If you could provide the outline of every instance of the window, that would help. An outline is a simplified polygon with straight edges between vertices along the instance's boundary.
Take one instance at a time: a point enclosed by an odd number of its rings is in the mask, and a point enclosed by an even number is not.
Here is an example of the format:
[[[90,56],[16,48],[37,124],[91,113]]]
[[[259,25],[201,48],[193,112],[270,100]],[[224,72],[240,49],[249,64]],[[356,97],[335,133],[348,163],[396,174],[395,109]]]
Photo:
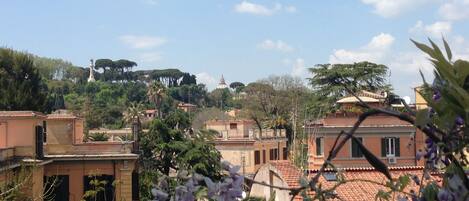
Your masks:
[[[36,133],[35,132],[36,136],[36,158],[39,159],[43,159],[44,155],[44,149],[43,151],[44,144],[43,139],[44,141],[44,130],[42,126],[37,126],[35,127]]]
[[[135,169],[132,173],[132,200],[140,200],[139,197],[139,174]]]
[[[263,163],[267,162],[266,161],[266,152],[267,151],[263,150]]]
[[[383,157],[387,157],[400,156],[400,142],[399,138],[395,137],[385,137],[387,138],[382,138],[381,143],[381,156]]]
[[[260,162],[260,151],[258,150],[256,150],[254,154],[255,161],[255,165],[256,165],[260,164],[261,160]]]
[[[84,187],[83,186],[84,193],[95,188],[95,186],[93,186],[94,181],[106,181],[105,185],[103,187],[103,191],[99,191],[95,196],[95,199],[90,197],[84,200],[88,201],[101,200],[113,200],[114,196],[114,184],[113,186],[114,180],[115,180],[113,175],[101,175],[97,176],[85,176],[83,177]]]
[[[278,160],[278,150],[276,147],[274,150],[274,160]]]
[[[277,148],[273,149],[270,149],[269,155],[270,153],[269,159],[272,160],[278,160],[278,149]]]
[[[69,176],[67,175],[57,175],[53,176],[44,176],[43,182],[44,182],[43,186],[45,187],[44,189],[49,191],[49,194],[54,196],[49,200],[52,201],[68,201],[69,199]]]
[[[352,157],[354,158],[358,158],[363,157],[363,154],[357,143],[354,140],[350,141],[352,142]],[[363,142],[363,138],[359,137],[356,138],[356,139],[361,142]]]
[[[237,129],[237,123],[230,123],[230,129]]]
[[[287,160],[288,158],[288,150],[285,146],[283,149],[283,160]]]
[[[316,143],[316,155],[319,156],[323,156],[324,148],[324,144],[323,146],[324,140],[324,138],[322,137],[317,137],[315,141]]]
[[[46,143],[47,141],[47,122],[45,121],[43,121],[43,143]]]

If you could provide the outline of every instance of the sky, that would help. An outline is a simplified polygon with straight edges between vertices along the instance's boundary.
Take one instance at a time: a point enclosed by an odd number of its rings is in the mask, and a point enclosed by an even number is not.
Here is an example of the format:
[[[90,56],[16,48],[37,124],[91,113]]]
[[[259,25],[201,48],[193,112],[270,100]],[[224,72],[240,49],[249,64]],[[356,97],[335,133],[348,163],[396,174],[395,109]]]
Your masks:
[[[441,44],[442,35],[448,40],[456,58],[469,59],[469,0],[338,0],[318,1],[304,0],[300,1],[284,0],[273,1],[261,0],[202,0],[198,1],[166,0],[131,0],[31,1],[20,0],[16,1],[0,1],[2,24],[0,30],[0,45],[42,56],[67,60],[78,66],[88,66],[90,58],[130,59],[138,63],[137,69],[154,69],[175,68],[197,75],[198,82],[204,83],[212,90],[223,74],[228,83],[236,81],[248,83],[273,75],[287,74],[300,77],[305,80],[312,75],[307,70],[317,64],[334,63],[352,63],[364,60],[387,65],[390,69],[389,80],[398,95],[414,97],[412,88],[421,84],[420,69],[427,77],[432,78],[432,67],[425,56],[408,39],[426,42],[428,37]]]

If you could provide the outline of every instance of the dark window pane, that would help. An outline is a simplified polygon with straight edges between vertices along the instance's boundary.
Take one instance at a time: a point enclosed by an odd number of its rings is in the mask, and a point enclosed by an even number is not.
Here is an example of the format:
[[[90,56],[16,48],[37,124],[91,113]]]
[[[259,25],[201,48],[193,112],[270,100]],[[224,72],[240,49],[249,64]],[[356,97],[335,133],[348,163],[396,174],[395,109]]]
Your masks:
[[[114,197],[114,189],[113,184],[114,180],[114,176],[110,175],[100,175],[98,176],[84,176],[84,193],[85,193],[90,190],[95,190],[104,187],[104,189],[103,190],[99,190],[95,197],[89,197],[84,200],[89,201],[99,200],[108,201],[112,201]],[[105,180],[106,184],[98,184],[102,182]]]
[[[354,140],[352,140],[352,157],[357,158],[359,157],[363,157],[363,154],[359,148],[357,142],[356,144]],[[362,138],[357,138],[357,140],[360,140],[358,141],[363,142]]]
[[[267,162],[266,161],[266,152],[267,151],[263,150],[263,163]]]
[[[230,123],[230,129],[237,129],[237,124],[235,123]]]
[[[255,165],[261,164],[260,163],[260,151],[256,150],[254,156],[255,154]]]
[[[68,201],[69,199],[69,176],[67,175],[55,175],[57,176],[44,177],[44,200],[57,201]]]
[[[283,149],[283,160],[287,160],[288,158],[288,150],[285,146]]]
[[[315,141],[316,141],[316,155],[318,156],[322,156],[323,154],[323,140],[322,140],[323,138],[321,137],[317,137]]]

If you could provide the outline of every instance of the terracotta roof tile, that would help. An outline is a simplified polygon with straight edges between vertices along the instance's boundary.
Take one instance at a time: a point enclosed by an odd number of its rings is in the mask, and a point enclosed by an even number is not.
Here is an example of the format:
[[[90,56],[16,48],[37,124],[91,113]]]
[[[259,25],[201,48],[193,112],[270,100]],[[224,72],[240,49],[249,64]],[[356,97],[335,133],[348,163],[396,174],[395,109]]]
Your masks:
[[[292,188],[296,188],[300,186],[299,183],[301,176],[300,170],[289,161],[287,160],[280,160],[278,161],[271,161],[270,164],[271,165],[277,169],[281,173],[283,178],[288,185],[288,186]]]
[[[335,193],[343,200],[375,200],[375,196],[378,191],[386,188],[376,183],[385,184],[387,180],[385,176],[371,167],[359,167],[355,168],[344,168],[340,170],[345,178],[348,182],[337,187]],[[269,163],[278,170],[279,170],[288,186],[292,188],[300,187],[299,182],[302,172],[289,161],[273,161]],[[415,175],[421,179],[423,172],[423,166],[403,166],[401,167],[390,167],[390,171],[393,178],[397,178],[403,175]],[[337,184],[336,181],[327,181],[324,176],[320,176],[319,183],[325,188],[330,188]],[[406,190],[409,193],[411,190],[418,191],[418,187],[412,180]],[[433,174],[430,179],[441,184],[441,178],[437,174]],[[311,179],[319,170],[307,170],[306,172]],[[294,200],[302,200],[301,196],[296,196]],[[312,195],[315,193],[310,191],[308,194]],[[327,169],[328,173],[333,170]]]

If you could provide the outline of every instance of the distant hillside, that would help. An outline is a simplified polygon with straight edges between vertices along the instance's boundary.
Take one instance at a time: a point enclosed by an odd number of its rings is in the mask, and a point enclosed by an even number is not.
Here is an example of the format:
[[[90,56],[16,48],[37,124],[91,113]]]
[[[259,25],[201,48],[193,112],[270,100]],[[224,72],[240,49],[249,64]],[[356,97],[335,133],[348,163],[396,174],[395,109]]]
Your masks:
[[[86,80],[88,75],[88,71],[86,68],[75,66],[70,62],[60,59],[56,59],[32,55],[34,59],[34,62],[38,69],[42,77],[47,80],[70,80],[74,82],[82,81]]]
[[[154,80],[160,81],[168,87],[191,84],[196,84],[196,76],[187,72],[183,72],[178,69],[171,68],[165,69],[143,70],[132,71],[130,70],[127,71],[110,68],[104,78],[104,74],[95,69],[95,78],[98,80],[103,80],[112,82],[116,81],[120,82],[125,81],[137,81],[148,82]],[[86,82],[89,75],[89,71],[88,67],[81,67],[73,65],[71,62],[56,58],[43,57],[28,53],[33,58],[35,65],[38,69],[41,76],[47,80],[67,80],[76,83],[82,83]]]

